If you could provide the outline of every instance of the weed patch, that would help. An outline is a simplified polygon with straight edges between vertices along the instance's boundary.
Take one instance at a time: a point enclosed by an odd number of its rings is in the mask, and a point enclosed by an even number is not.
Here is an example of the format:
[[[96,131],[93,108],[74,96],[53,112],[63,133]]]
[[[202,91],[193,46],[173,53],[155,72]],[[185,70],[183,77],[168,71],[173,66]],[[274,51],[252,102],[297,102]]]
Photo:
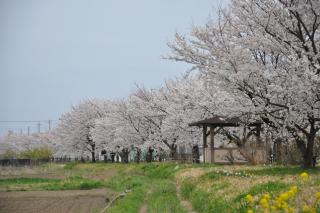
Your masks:
[[[169,163],[161,163],[157,164],[147,164],[142,167],[142,169],[145,175],[151,178],[168,178],[172,176],[178,171],[181,169],[185,168],[185,166],[181,164]]]
[[[64,169],[69,170],[70,170],[74,169],[77,164],[77,162],[69,162],[65,164]]]
[[[148,212],[153,213],[163,212],[164,213],[185,213],[184,209],[180,206],[180,201],[177,197],[175,184],[169,180],[157,180],[155,184],[153,184],[154,188],[153,192],[150,197],[148,201]]]
[[[287,188],[288,186],[287,184],[279,181],[271,181],[273,182],[269,182],[262,184],[258,184],[254,186],[246,193],[241,194],[237,196],[234,200],[234,201],[239,202],[248,194],[252,195],[256,195],[264,193],[276,193],[281,191]]]
[[[182,183],[181,189],[181,193],[183,197],[189,200],[192,204],[194,209],[198,211],[199,212],[207,213],[212,212],[232,212],[233,209],[231,204],[225,200],[220,197],[217,197],[212,194],[209,193],[204,191],[197,188],[195,183],[190,180],[187,180]]]

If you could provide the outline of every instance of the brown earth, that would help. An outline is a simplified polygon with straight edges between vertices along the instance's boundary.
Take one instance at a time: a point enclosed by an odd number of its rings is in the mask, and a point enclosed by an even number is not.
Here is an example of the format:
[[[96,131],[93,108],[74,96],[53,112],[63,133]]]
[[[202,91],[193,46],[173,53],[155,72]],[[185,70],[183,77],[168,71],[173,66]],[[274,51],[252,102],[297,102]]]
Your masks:
[[[110,190],[104,189],[96,189],[92,190],[77,190],[55,191],[41,191],[7,192],[0,192],[0,213],[33,213],[37,212],[56,213],[80,213],[99,212],[99,210],[103,209],[115,194],[115,193]]]

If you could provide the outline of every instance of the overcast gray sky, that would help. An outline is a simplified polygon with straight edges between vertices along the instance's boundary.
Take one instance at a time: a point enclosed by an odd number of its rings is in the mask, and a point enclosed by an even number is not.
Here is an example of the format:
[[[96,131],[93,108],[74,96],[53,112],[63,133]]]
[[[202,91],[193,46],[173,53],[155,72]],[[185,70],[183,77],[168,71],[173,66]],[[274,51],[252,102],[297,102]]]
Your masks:
[[[105,98],[112,99],[125,97],[134,90],[134,83],[142,84],[149,88],[158,87],[167,79],[176,76],[190,68],[190,66],[161,59],[161,56],[170,53],[166,43],[172,40],[176,32],[185,33],[189,32],[193,24],[204,24],[210,16],[215,17],[214,9],[227,4],[229,0],[49,0],[0,0],[0,101],[0,120],[36,120],[57,119],[73,105],[86,98]],[[7,129],[8,125],[1,124],[0,131]],[[20,124],[14,128],[25,128],[25,124]]]

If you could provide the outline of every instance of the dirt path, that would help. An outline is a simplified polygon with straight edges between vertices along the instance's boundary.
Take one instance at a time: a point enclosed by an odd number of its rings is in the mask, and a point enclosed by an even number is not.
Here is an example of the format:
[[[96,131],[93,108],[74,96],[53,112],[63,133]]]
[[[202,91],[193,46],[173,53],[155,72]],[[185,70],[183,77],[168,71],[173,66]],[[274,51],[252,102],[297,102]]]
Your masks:
[[[92,190],[77,190],[55,191],[41,191],[19,192],[0,192],[0,212],[13,213],[27,213],[36,212],[57,213],[55,212],[64,213],[71,213],[75,212],[80,213],[87,213],[91,212],[96,211],[102,208],[106,205],[106,201],[111,198],[115,193],[111,191],[106,189],[96,189]]]
[[[177,196],[180,201],[182,207],[189,213],[196,213],[196,211],[194,211],[191,203],[183,198],[181,194],[181,187],[179,183],[177,181],[176,186],[176,190]]]

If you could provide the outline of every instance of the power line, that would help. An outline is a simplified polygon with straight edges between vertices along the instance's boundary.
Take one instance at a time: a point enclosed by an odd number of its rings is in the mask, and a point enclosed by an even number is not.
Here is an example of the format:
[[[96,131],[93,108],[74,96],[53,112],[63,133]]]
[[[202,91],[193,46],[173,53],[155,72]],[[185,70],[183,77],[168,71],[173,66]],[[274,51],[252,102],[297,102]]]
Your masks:
[[[19,133],[26,132],[29,136],[32,132],[36,132],[41,133],[41,131],[49,131],[49,133],[54,125],[55,127],[56,122],[60,120],[53,120],[49,119],[47,120],[0,120],[0,134],[1,134],[6,130],[16,132],[21,132]]]
[[[58,120],[54,120],[48,119],[50,120],[0,120],[0,123],[31,123],[46,122],[51,122],[60,121]]]

